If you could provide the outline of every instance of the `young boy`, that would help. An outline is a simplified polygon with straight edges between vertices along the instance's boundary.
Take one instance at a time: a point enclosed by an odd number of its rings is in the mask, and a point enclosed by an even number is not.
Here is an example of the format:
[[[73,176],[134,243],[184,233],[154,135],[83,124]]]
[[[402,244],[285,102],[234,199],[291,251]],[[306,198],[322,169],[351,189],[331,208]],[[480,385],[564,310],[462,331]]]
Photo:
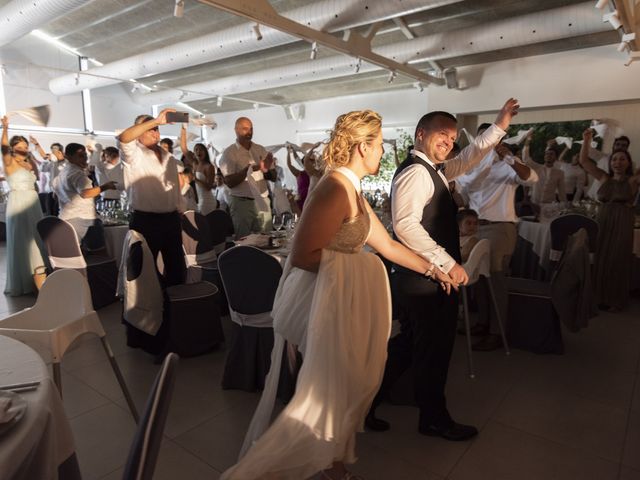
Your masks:
[[[478,230],[478,215],[476,211],[471,209],[460,209],[457,215],[457,220],[459,228],[460,240],[460,245],[462,261],[466,262],[473,247],[477,244],[479,240],[476,235]]]

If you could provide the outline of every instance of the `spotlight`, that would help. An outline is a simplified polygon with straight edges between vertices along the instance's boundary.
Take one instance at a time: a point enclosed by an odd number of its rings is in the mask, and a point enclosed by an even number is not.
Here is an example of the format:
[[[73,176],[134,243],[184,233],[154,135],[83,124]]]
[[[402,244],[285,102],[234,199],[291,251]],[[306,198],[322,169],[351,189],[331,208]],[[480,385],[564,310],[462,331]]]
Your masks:
[[[261,41],[263,37],[260,30],[260,25],[256,23],[252,28],[253,31],[256,37],[257,41]]]
[[[412,85],[418,90],[422,93],[424,90],[424,85],[420,82],[416,82]]]
[[[221,107],[223,103],[223,98],[222,96],[218,96],[217,99],[217,103],[216,101],[217,107]]]
[[[393,83],[397,75],[395,71],[393,71],[393,70],[389,72],[389,75],[387,81],[389,83]]]
[[[459,87],[457,76],[457,72],[455,68],[450,68],[443,71],[446,83],[448,89],[458,89]]]
[[[595,6],[596,9],[604,9],[604,7],[608,4],[609,0],[598,0]]]
[[[315,60],[317,56],[318,53],[318,49],[317,42],[314,41],[312,44],[311,52],[310,54],[310,58],[311,60]]]
[[[360,69],[361,69],[362,61],[359,57],[355,65],[355,73],[359,73]]]
[[[609,22],[614,29],[616,30],[622,27],[622,25],[619,19],[617,10],[610,13],[603,15],[602,20],[603,18],[603,22]]]
[[[184,13],[184,8],[185,4],[184,0],[175,0],[174,15],[174,16],[178,18],[182,18]]]

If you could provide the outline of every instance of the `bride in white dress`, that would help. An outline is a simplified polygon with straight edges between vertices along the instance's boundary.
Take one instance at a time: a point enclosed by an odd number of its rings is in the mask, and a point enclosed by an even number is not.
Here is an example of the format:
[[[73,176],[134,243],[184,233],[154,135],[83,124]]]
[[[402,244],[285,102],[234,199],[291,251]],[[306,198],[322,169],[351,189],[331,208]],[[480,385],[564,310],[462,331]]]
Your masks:
[[[391,304],[387,275],[381,260],[375,255],[361,250],[365,243],[392,261],[432,278],[448,291],[454,282],[433,265],[391,238],[361,194],[360,181],[363,176],[377,174],[383,152],[380,116],[372,110],[351,112],[338,117],[330,141],[323,154],[328,171],[307,200],[275,298],[273,312],[275,340],[271,367],[262,397],[247,434],[239,462],[224,473],[220,480],[240,480],[269,479],[300,480],[315,475],[319,479],[359,479],[346,469],[344,463],[355,463],[355,433],[362,430],[364,418],[382,380],[391,321]],[[293,398],[269,427],[285,340],[297,346],[304,358]]]

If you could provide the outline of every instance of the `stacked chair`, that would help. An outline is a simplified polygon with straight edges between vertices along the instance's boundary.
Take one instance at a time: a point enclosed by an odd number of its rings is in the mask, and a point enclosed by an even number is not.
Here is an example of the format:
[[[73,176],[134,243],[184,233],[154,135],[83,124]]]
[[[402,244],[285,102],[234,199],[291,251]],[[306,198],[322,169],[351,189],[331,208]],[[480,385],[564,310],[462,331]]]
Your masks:
[[[98,252],[83,256],[74,228],[66,221],[54,216],[46,216],[38,222],[37,227],[39,234],[43,241],[47,250],[49,262],[53,271],[61,269],[73,269],[81,273],[87,278],[90,288],[93,307],[98,309],[116,301],[116,290],[118,274],[118,269],[115,260]]]
[[[157,274],[155,263],[150,250],[143,236],[135,230],[129,230],[125,241],[118,285],[118,293],[123,297],[123,321],[127,328],[127,342],[129,346],[142,348],[149,353],[162,357],[170,351],[185,357],[202,354],[211,350],[224,340],[219,311],[216,302],[218,291],[216,286],[206,281],[170,286],[163,293]]]

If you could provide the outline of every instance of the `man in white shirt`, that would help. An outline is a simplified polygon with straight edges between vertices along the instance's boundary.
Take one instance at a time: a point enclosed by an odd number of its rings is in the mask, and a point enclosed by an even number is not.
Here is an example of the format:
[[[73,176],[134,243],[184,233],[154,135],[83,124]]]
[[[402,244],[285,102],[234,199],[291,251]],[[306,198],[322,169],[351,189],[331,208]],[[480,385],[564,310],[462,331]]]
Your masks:
[[[227,212],[229,211],[229,205],[230,201],[229,198],[230,194],[229,189],[224,182],[224,177],[221,171],[218,169],[215,175],[215,196],[218,203],[218,208]]]
[[[534,204],[539,205],[547,204],[557,201],[566,202],[565,181],[563,172],[559,169],[554,167],[558,155],[554,145],[555,141],[552,140],[547,143],[544,155],[544,162],[542,165],[534,161],[530,155],[530,151],[531,135],[525,141],[522,153],[523,159],[527,165],[537,173],[539,180],[534,184],[531,199]]]
[[[229,208],[237,239],[245,236],[252,232],[263,232],[272,230],[271,219],[271,208],[267,180],[275,181],[277,177],[274,166],[273,155],[262,146],[252,142],[253,128],[251,120],[245,117],[237,118],[235,125],[236,142],[225,149],[219,163],[220,170],[224,176],[224,182],[229,188]]]
[[[184,202],[181,194],[176,159],[158,145],[160,137],[159,126],[167,123],[166,115],[175,109],[165,109],[155,118],[149,115],[141,115],[136,118],[134,125],[123,131],[117,138],[124,171],[125,186],[129,194],[129,203],[133,212],[129,227],[143,235],[146,240],[154,258],[161,252],[163,257],[165,286],[183,284],[186,271],[182,246],[180,212],[184,211]]]
[[[458,188],[465,193],[469,201],[469,207],[478,213],[479,219],[478,239],[489,239],[491,246],[491,280],[501,317],[506,323],[508,295],[505,274],[516,246],[517,236],[516,226],[518,219],[515,209],[515,192],[519,185],[532,186],[538,181],[537,173],[514,156],[506,145],[501,144],[489,152],[476,168],[456,180]],[[489,298],[484,283],[479,282],[477,288],[479,301],[480,319],[476,328],[477,333],[486,335],[472,347],[476,350],[485,351],[497,349],[501,344],[497,322],[491,321],[487,302],[480,301]],[[489,124],[480,125],[479,132]]]
[[[457,284],[465,284],[469,279],[461,264],[456,206],[450,192],[448,183],[477,164],[505,133],[512,116],[516,114],[519,106],[516,100],[510,98],[501,109],[495,124],[456,157],[446,161],[457,135],[457,120],[448,112],[431,112],[420,119],[415,132],[415,147],[408,158],[398,167],[392,184],[391,197],[394,234],[404,245],[433,263],[444,272],[448,273]],[[449,364],[455,338],[458,298],[455,291],[449,295],[425,277],[394,265],[391,280],[394,303],[401,309],[401,333],[390,340],[384,377],[380,390],[365,421],[369,429],[381,431],[389,428],[389,423],[375,417],[375,408],[388,393],[397,380],[409,367],[413,367],[415,397],[420,410],[418,429],[424,435],[441,437],[453,441],[469,439],[478,433],[475,427],[456,423],[449,414],[446,403],[445,390]]]
[[[567,155],[571,155],[570,149],[565,146],[565,150],[561,153],[556,166],[564,172],[565,190],[567,196],[567,200],[571,202],[578,202],[583,198],[587,180],[587,176],[586,173],[579,163],[579,154],[573,155],[571,159],[567,161],[564,160]]]
[[[101,153],[101,161],[96,165],[95,170],[96,178],[98,183],[113,182],[116,184],[116,190],[112,190],[104,191],[101,195],[104,200],[115,200],[119,201],[121,192],[124,191],[124,174],[123,165],[120,159],[120,154],[117,148],[113,147],[106,147]]]
[[[63,146],[59,143],[54,143],[50,145],[51,153],[47,155],[35,137],[30,136],[30,140],[37,150],[43,161],[38,161],[39,171],[39,180],[38,184],[40,201],[42,209],[44,214],[57,216],[59,212],[59,205],[57,199],[53,193],[52,185],[54,180],[62,171],[65,165],[64,150]]]
[[[85,250],[95,250],[104,246],[104,236],[102,231],[97,229],[99,225],[96,221],[97,217],[94,200],[102,192],[116,189],[115,183],[110,181],[94,188],[87,172],[88,158],[85,147],[76,143],[71,143],[66,146],[65,153],[67,161],[61,173],[53,180],[53,189],[58,198],[60,205],[60,218],[70,223],[76,232],[79,241],[83,246]],[[96,235],[92,238],[85,238],[89,227],[94,227]]]

